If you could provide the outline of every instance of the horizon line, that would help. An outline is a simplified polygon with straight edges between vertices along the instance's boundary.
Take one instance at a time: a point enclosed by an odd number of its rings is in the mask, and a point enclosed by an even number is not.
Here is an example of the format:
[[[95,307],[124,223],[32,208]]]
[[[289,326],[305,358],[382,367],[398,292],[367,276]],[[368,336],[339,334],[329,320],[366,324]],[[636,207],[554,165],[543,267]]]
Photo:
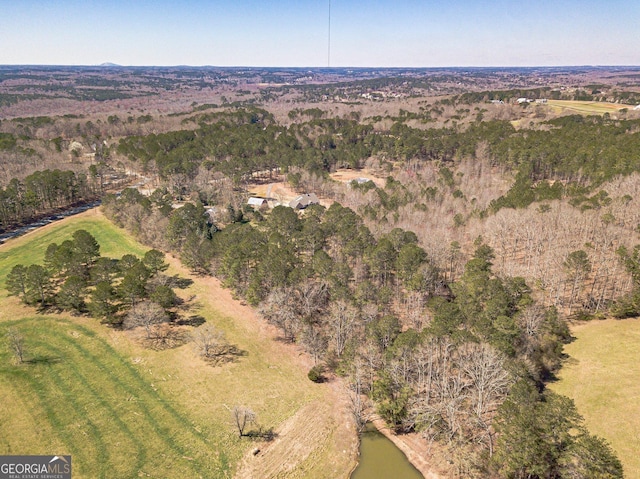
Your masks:
[[[473,65],[419,66],[404,66],[400,65],[392,66],[330,66],[310,65],[302,66],[280,65],[263,66],[257,65],[224,65],[204,64],[200,65],[180,64],[131,64],[125,65],[107,62],[99,64],[64,64],[53,63],[49,64],[41,63],[0,63],[0,67],[72,67],[85,68],[89,67],[96,68],[210,68],[233,69],[245,68],[252,69],[272,69],[276,68],[329,70],[344,69],[412,69],[416,70],[425,69],[460,69],[464,68],[477,69],[500,69],[533,68],[640,68],[640,64],[559,64],[503,65]]]

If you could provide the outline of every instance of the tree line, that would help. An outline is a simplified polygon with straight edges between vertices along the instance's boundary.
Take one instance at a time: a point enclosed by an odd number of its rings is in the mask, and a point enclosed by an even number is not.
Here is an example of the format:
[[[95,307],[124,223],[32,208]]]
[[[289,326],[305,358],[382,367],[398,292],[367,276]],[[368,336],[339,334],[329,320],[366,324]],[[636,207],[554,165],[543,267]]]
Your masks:
[[[150,337],[153,325],[168,322],[171,309],[179,302],[171,279],[161,274],[168,266],[164,261],[164,253],[153,249],[147,252],[142,259],[130,254],[118,259],[103,257],[99,253],[100,246],[92,235],[84,230],[76,230],[70,239],[59,244],[51,243],[46,250],[43,264],[15,265],[7,276],[6,287],[10,295],[17,296],[26,304],[43,309],[56,309],[77,314],[88,314],[112,324],[123,324],[131,327],[143,325]]]
[[[364,422],[369,401],[390,426],[401,432],[418,431],[427,439],[455,446],[469,461],[455,464],[465,476],[578,478],[575,471],[600,472],[602,477],[622,477],[622,467],[606,442],[587,433],[572,401],[546,390],[545,383],[561,365],[563,345],[570,337],[567,327],[553,308],[544,307],[533,299],[530,288],[522,278],[499,277],[492,271],[493,250],[478,238],[475,252],[459,278],[447,286],[444,274],[419,246],[414,233],[397,228],[375,239],[358,213],[335,202],[329,208],[310,206],[301,216],[288,207],[276,207],[267,215],[245,211],[227,226],[212,225],[200,203],[164,212],[158,197],[146,198],[133,193],[105,201],[105,212],[117,222],[126,221],[133,210],[142,219],[165,213],[164,240],[195,270],[220,277],[225,285],[257,307],[260,314],[279,329],[283,339],[300,345],[317,363],[309,377],[319,381],[327,374],[339,374],[350,386],[355,418]],[[530,443],[512,443],[512,438],[520,429]],[[550,433],[551,424],[559,424],[562,440]]]
[[[613,120],[607,117],[574,115],[546,121],[517,131],[509,121],[475,121],[465,127],[454,125],[441,128],[410,127],[410,118],[402,116],[391,118],[393,124],[384,130],[374,119],[342,118],[324,118],[316,114],[310,117],[293,115],[297,121],[288,126],[279,125],[268,111],[253,107],[220,112],[198,114],[184,120],[185,125],[195,121],[197,128],[143,136],[132,136],[122,139],[117,147],[117,153],[141,164],[143,168],[156,170],[164,180],[173,179],[185,191],[203,169],[218,172],[242,184],[255,178],[297,168],[322,175],[341,167],[360,167],[370,158],[384,158],[410,162],[438,162],[446,164],[456,160],[476,157],[480,148],[494,165],[510,171],[515,178],[512,188],[485,211],[488,215],[502,208],[523,208],[534,202],[562,198],[580,198],[592,194],[598,186],[618,175],[628,175],[638,169],[637,152],[640,147],[639,120]]]
[[[26,223],[43,214],[96,198],[98,192],[94,183],[86,174],[59,170],[50,170],[38,171],[21,180],[14,178],[4,188],[0,188],[0,232],[13,226]]]

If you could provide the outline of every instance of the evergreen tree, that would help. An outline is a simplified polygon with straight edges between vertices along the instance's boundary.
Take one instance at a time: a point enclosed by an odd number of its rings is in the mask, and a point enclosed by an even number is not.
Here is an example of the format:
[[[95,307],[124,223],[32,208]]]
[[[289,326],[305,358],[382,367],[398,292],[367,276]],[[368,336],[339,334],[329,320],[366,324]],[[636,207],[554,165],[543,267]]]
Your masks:
[[[165,254],[155,249],[153,249],[146,252],[143,258],[142,262],[147,268],[150,272],[152,276],[157,274],[157,273],[165,271],[169,266],[164,260]]]
[[[170,308],[179,303],[179,299],[174,291],[171,287],[164,285],[157,285],[149,295],[149,299],[163,307],[165,310]]]
[[[135,305],[137,301],[147,296],[146,287],[149,276],[149,270],[139,261],[126,271],[117,289],[119,295],[123,301],[129,302],[131,306]]]
[[[83,312],[85,307],[86,287],[86,281],[82,278],[78,276],[69,276],[65,281],[58,292],[55,299],[56,305],[65,310],[71,310],[79,313]]]
[[[95,284],[102,282],[111,282],[113,277],[117,273],[118,269],[118,264],[114,259],[103,257],[99,257],[96,261],[90,271],[91,281]]]
[[[27,268],[20,264],[14,266],[7,276],[6,283],[6,288],[10,295],[24,298],[27,288]]]
[[[606,479],[623,478],[622,466],[605,441],[589,435],[583,425],[583,420],[571,399],[548,391],[540,394],[533,384],[525,380],[521,380],[512,387],[508,397],[500,407],[494,424],[498,437],[495,454],[491,460],[500,477],[509,478],[554,479],[570,479],[578,477]]]
[[[49,301],[52,287],[50,275],[44,267],[35,264],[29,266],[26,271],[26,291],[25,296],[27,304],[36,304],[39,302],[41,306],[46,306]]]
[[[89,268],[100,255],[100,246],[95,238],[85,230],[76,230],[73,234],[73,243],[72,250],[75,261],[84,265]]]
[[[116,310],[115,301],[117,298],[113,287],[111,283],[107,281],[101,281],[96,284],[95,289],[91,292],[90,297],[91,301],[88,306],[92,315],[100,318],[111,319]]]

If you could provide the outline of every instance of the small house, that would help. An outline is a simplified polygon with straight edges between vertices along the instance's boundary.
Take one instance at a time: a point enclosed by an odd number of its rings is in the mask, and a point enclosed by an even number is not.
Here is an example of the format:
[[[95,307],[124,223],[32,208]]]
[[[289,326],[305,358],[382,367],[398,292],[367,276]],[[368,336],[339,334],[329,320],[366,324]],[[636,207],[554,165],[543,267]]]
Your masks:
[[[313,204],[319,204],[319,200],[313,192],[309,194],[304,194],[297,197],[288,204],[292,208],[300,210],[300,209],[304,209]]]
[[[208,221],[208,222],[212,223],[212,224],[217,222],[218,218],[218,212],[217,208],[213,207],[209,207],[205,212],[206,217],[207,215]]]
[[[268,203],[267,199],[258,197],[250,197],[247,204],[255,209],[261,209],[266,208],[268,207]]]

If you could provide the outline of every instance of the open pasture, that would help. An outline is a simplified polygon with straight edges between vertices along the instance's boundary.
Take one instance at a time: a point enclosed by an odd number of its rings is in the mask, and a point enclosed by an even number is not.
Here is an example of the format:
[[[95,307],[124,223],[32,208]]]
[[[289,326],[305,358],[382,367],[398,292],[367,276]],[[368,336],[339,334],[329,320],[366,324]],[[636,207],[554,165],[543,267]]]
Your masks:
[[[610,442],[624,466],[625,476],[629,479],[640,479],[640,383],[640,319],[615,320],[611,319],[604,321],[594,321],[577,326],[572,331],[577,340],[565,347],[569,358],[559,374],[559,381],[551,385],[552,390],[573,398],[590,432],[606,439]]]
[[[614,103],[587,101],[550,100],[548,100],[547,105],[558,112],[569,111],[575,113],[589,115],[600,115],[606,113],[616,113],[623,109],[632,110],[632,106]]]
[[[199,359],[191,344],[161,351],[145,349],[132,333],[112,329],[92,318],[62,314],[37,313],[0,289],[0,398],[3,409],[0,421],[0,454],[72,454],[75,478],[183,477],[224,478],[245,475],[255,461],[269,461],[271,477],[344,477],[355,463],[356,435],[336,412],[336,390],[329,384],[316,385],[305,377],[309,366],[294,346],[275,341],[272,330],[248,307],[237,302],[214,278],[193,276],[172,257],[166,257],[171,266],[167,273],[194,281],[189,287],[179,292],[190,306],[182,314],[202,318],[218,327],[240,353],[232,360],[214,367]],[[6,275],[15,264],[41,263],[47,244],[67,240],[77,228],[84,228],[97,238],[103,256],[118,257],[126,253],[142,255],[147,249],[103,217],[96,209],[48,226],[0,246],[0,288],[4,287]],[[249,407],[257,414],[257,423],[249,430],[273,430],[275,439],[268,443],[238,436],[230,414],[235,405]],[[26,363],[16,364],[6,346],[5,334],[12,327],[24,337]],[[250,451],[258,446],[266,453],[254,458]]]

